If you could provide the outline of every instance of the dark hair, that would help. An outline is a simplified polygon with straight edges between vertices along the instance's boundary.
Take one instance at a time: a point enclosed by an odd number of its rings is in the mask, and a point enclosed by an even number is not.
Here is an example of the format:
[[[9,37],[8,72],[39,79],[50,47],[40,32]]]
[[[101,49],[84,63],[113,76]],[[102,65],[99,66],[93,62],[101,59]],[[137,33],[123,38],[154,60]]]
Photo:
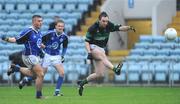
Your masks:
[[[63,20],[59,20],[55,22],[55,26],[56,25],[59,23],[63,23],[64,25],[64,21]]]
[[[33,19],[37,17],[40,18],[42,18],[42,16],[38,15],[33,15],[32,18]]]
[[[104,12],[101,12],[99,16],[99,20],[103,17],[108,17],[108,14],[107,13],[103,11]]]
[[[56,15],[56,16],[53,17],[55,18],[60,18],[60,17]]]

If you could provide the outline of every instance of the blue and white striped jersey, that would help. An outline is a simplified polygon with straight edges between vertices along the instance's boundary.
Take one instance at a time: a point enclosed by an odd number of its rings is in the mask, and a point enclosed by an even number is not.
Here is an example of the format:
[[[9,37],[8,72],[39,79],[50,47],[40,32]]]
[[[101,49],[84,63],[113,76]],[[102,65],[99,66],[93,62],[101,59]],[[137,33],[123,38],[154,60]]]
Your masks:
[[[28,28],[23,30],[17,38],[16,36],[16,42],[19,44],[23,44],[25,45],[25,49],[23,53],[25,55],[34,55],[39,56],[39,55],[41,51],[42,36],[41,32],[36,30],[32,27],[30,27]]]
[[[50,55],[59,55],[64,56],[66,52],[67,48],[68,41],[68,37],[64,32],[60,34],[57,33],[55,29],[53,30],[49,30],[47,34],[45,34],[42,38],[42,40],[45,46],[46,46],[44,50],[45,52],[46,53]],[[61,44],[63,47],[62,51],[60,54]]]

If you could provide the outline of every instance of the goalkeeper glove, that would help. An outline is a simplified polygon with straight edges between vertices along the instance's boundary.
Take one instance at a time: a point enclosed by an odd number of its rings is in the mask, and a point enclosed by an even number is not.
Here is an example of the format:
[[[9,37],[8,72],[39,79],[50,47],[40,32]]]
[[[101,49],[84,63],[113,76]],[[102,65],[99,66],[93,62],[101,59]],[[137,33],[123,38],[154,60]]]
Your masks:
[[[129,30],[134,30],[132,31],[136,32],[136,29],[132,26],[131,25]]]
[[[44,58],[45,54],[42,49],[39,54],[39,55],[40,58]]]
[[[10,39],[4,35],[1,37],[2,40],[7,41]]]
[[[64,56],[61,56],[61,61],[63,64],[65,60]]]

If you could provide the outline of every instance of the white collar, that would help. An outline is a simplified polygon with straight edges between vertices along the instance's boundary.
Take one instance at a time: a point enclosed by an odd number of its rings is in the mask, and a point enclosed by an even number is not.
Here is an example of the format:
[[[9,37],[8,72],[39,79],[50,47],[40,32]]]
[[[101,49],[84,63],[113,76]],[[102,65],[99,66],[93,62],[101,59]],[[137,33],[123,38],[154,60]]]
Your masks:
[[[31,30],[34,30],[37,34],[39,30],[40,29],[37,30],[32,26],[28,27],[33,29]]]
[[[57,37],[58,37],[64,34],[64,32],[62,32],[59,36],[57,31],[55,30],[57,29],[54,29],[55,32]]]

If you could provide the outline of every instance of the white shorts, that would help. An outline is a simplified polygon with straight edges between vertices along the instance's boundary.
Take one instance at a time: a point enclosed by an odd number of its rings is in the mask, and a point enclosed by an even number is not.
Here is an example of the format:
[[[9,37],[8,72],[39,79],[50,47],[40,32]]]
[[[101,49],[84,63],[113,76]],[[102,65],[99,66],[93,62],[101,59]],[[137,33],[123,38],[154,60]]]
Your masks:
[[[92,50],[96,48],[99,50],[103,51],[105,54],[105,52],[104,48],[102,48],[94,44],[90,44],[90,49]]]
[[[39,64],[40,64],[40,58],[38,56],[32,55],[27,55],[29,56],[22,55],[22,59],[25,65],[30,69],[32,69],[33,66]]]
[[[53,66],[57,64],[62,64],[60,55],[56,55],[54,56],[47,54],[46,53],[42,61],[42,67],[45,68],[46,68],[51,65]]]
[[[105,54],[105,50],[102,48],[96,45],[92,44],[90,44],[91,54],[92,52],[93,58],[94,60],[98,61],[102,60],[101,59],[99,55],[99,52],[101,54]]]

